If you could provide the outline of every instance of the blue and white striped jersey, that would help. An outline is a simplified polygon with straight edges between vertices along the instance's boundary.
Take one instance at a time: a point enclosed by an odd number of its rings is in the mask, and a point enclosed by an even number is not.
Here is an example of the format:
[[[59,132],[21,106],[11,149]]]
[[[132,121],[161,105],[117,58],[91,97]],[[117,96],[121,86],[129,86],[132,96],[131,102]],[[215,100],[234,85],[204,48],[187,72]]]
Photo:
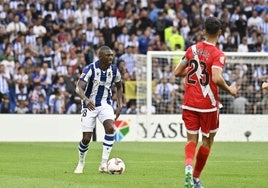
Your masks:
[[[89,65],[84,68],[82,73],[80,77],[80,81],[83,81],[87,83],[87,85],[85,91],[85,95],[92,101],[93,101],[96,107],[105,104],[110,104],[111,106],[112,89],[113,83],[117,83],[117,82],[121,81],[121,75],[117,67],[113,65],[109,66],[107,70],[105,71],[101,70],[99,67],[99,61],[96,61],[96,62]],[[83,108],[87,108],[84,102],[83,103]]]

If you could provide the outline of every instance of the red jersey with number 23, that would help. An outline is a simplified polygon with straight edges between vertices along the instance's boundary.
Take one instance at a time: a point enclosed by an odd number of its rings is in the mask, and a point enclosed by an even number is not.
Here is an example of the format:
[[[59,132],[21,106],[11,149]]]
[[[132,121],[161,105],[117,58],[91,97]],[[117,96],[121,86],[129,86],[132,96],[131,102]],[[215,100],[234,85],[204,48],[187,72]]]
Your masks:
[[[218,87],[212,80],[212,68],[218,68],[222,70],[224,66],[226,58],[223,52],[218,49],[214,44],[203,41],[189,47],[186,52],[183,58],[181,63],[187,63],[187,74],[185,78],[185,92],[184,99],[182,107],[184,109],[201,112],[208,112],[217,111],[219,104]]]

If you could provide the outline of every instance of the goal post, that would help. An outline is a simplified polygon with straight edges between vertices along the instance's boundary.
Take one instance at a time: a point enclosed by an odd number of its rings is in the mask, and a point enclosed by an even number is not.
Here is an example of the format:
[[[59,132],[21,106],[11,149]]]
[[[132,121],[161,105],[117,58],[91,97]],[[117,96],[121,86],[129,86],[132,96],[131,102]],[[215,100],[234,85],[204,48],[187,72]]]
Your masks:
[[[244,114],[268,113],[268,109],[256,109],[254,108],[264,108],[265,104],[263,102],[266,96],[267,92],[262,90],[257,83],[267,80],[268,76],[268,53],[262,52],[251,52],[247,53],[231,52],[225,52],[226,58],[226,63],[225,68],[223,71],[224,78],[228,81],[235,82],[241,86],[242,86],[241,95],[251,97],[255,97],[257,96],[249,96],[247,92],[251,92],[248,86],[252,85],[254,90],[254,95],[257,95],[258,101],[253,98],[249,98],[244,104],[252,107],[246,107],[244,109],[236,110],[234,105],[240,106],[244,106],[239,101],[235,101],[239,104],[234,104],[234,98],[227,94],[221,91],[220,93],[220,97],[227,101],[232,99],[232,104],[228,104],[228,101],[225,105],[226,109],[225,109],[224,113],[231,114],[235,114],[239,113]],[[137,94],[137,108],[138,114],[146,114],[147,123],[151,121],[152,114],[156,113],[155,112],[153,106],[153,79],[152,75],[156,72],[153,67],[153,62],[164,62],[170,66],[170,70],[173,71],[176,65],[179,63],[185,52],[181,51],[148,51],[146,55],[135,55],[136,61],[136,78],[137,86],[136,90]],[[249,111],[246,108],[252,108],[254,112]],[[261,72],[262,75],[257,75]],[[267,108],[268,108],[268,101],[267,103]],[[169,114],[167,110],[167,114]]]

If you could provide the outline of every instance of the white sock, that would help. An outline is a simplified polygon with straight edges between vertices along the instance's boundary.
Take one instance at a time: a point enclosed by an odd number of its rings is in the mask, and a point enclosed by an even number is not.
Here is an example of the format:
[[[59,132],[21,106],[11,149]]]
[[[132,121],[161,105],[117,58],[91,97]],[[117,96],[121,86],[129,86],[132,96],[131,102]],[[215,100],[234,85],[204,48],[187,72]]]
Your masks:
[[[102,163],[107,163],[108,160],[112,149],[115,138],[115,134],[105,134],[104,139],[103,146],[102,159]]]
[[[81,142],[83,141],[80,141],[78,146],[79,156],[79,161],[80,163],[84,163],[85,161],[86,155],[88,150],[88,146],[90,145],[85,145]]]

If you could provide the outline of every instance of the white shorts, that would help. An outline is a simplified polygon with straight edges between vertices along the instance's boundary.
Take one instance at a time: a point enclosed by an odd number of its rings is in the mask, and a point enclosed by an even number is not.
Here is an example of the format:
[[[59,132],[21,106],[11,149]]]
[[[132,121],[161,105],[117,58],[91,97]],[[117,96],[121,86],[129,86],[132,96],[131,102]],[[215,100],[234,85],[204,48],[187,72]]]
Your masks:
[[[111,107],[113,106],[106,104],[108,105],[104,105],[97,107],[96,107],[94,111],[91,111],[87,108],[85,108],[81,109],[81,116],[82,128],[82,132],[93,132],[94,129],[96,125],[96,119],[98,116],[99,121],[103,124],[104,121],[110,119],[110,120],[114,120],[115,117],[113,108]]]

